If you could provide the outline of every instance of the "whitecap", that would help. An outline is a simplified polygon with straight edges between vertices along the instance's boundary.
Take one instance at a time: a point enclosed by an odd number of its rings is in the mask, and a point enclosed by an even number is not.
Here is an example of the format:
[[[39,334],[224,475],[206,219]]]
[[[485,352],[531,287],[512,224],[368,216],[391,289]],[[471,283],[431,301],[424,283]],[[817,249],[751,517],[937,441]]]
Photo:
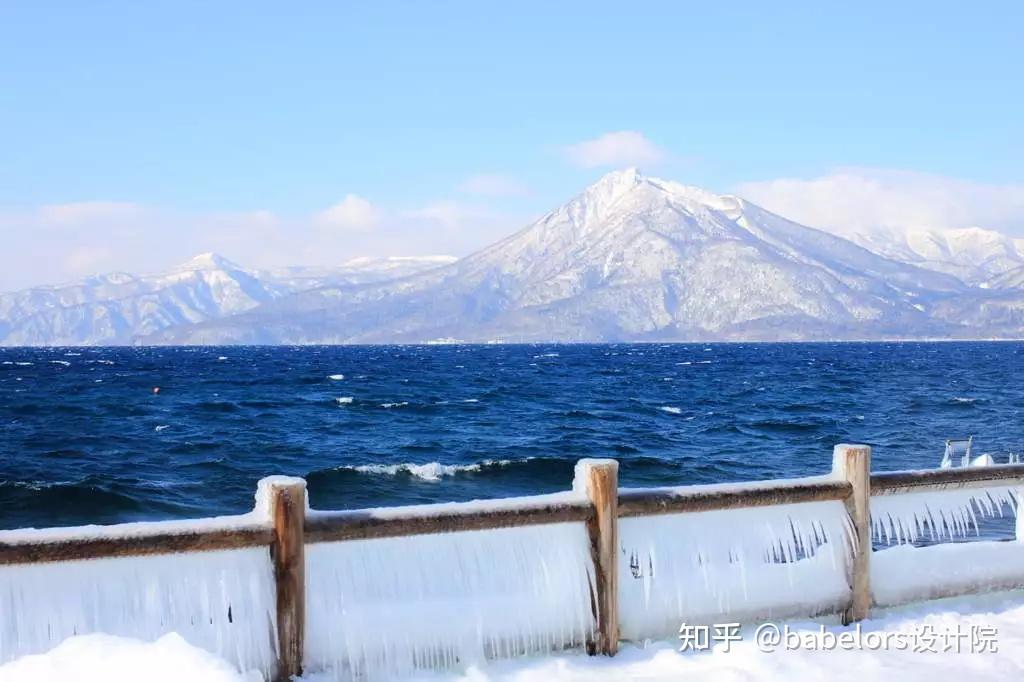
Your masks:
[[[58,364],[64,366],[69,366],[72,364],[68,361],[60,360],[51,360],[50,363],[53,364]]]
[[[343,397],[336,397],[336,402],[340,405],[344,405],[353,403],[354,398],[350,396],[345,396]]]
[[[343,380],[344,380],[345,376],[344,374],[333,374],[326,377],[330,380],[336,381]]]
[[[224,361],[228,359],[228,357],[226,356],[218,356],[217,360],[220,361]]]
[[[382,475],[408,475],[428,481],[437,481],[444,477],[451,477],[461,473],[479,472],[484,468],[506,466],[512,464],[512,460],[484,460],[478,463],[468,464],[444,464],[437,462],[430,462],[421,464],[413,463],[387,464],[374,464],[350,466],[344,466],[339,468],[364,473]]]
[[[380,407],[386,408],[390,408],[406,406],[409,404],[408,401],[402,401],[400,402],[394,402],[382,403]]]
[[[664,412],[677,415],[682,413],[681,408],[672,406],[661,406],[659,409]]]
[[[170,425],[158,425],[154,428],[155,432],[160,432],[166,429],[170,428]]]

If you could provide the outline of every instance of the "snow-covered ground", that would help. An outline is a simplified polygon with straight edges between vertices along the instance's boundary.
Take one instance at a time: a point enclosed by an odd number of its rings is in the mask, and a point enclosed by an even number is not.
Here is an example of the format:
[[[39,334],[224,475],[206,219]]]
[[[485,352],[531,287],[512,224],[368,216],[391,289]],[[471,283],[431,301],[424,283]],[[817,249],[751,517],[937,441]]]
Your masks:
[[[890,650],[791,650],[761,651],[754,641],[756,626],[743,628],[741,641],[730,642],[728,652],[721,642],[711,651],[680,653],[674,640],[645,646],[625,645],[616,658],[589,657],[577,652],[548,657],[498,661],[480,667],[417,678],[424,682],[676,682],[689,679],[798,681],[827,679],[835,682],[876,680],[925,681],[1018,679],[1024,669],[1024,592],[1019,591],[917,604],[878,612],[876,617],[862,624],[862,641],[866,644],[890,636]],[[261,679],[257,674],[240,675],[225,662],[185,643],[181,638],[171,634],[151,643],[100,635],[90,635],[70,639],[46,655],[29,656],[0,667],[0,682],[115,682],[128,681],[251,682]],[[819,622],[789,622],[790,630],[805,638],[819,634]],[[824,620],[826,632],[837,634],[853,630]],[[902,633],[909,648],[897,651],[896,639],[887,633]],[[333,676],[315,673],[304,678],[308,682],[328,682]],[[958,641],[961,651],[943,650],[952,641]]]

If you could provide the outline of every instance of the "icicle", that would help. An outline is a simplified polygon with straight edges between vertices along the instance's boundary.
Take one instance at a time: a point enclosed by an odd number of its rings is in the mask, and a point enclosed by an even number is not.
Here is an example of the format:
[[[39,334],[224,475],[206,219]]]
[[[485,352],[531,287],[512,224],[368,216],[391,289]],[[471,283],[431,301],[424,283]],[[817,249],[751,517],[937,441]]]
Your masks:
[[[871,501],[871,523],[874,542],[889,544],[912,544],[927,540],[933,542],[949,541],[964,538],[970,534],[979,535],[978,519],[1000,517],[1008,514],[1016,514],[1017,503],[1014,489],[1007,487],[989,487],[874,496]]]
[[[276,660],[274,626],[275,595],[272,570],[265,548],[202,552],[159,556],[0,566],[0,663],[28,654],[45,652],[72,635],[104,633],[151,641],[175,631],[190,643],[218,655],[235,664],[241,670],[271,670]]]
[[[336,679],[375,679],[470,663],[487,658],[549,652],[583,644],[594,629],[590,598],[591,563],[585,525],[578,523],[317,544],[307,547],[308,582],[307,671],[332,670]]]
[[[830,501],[768,507],[620,519],[620,540],[622,547],[620,573],[620,614],[623,637],[636,640],[669,636],[678,629],[680,622],[721,622],[721,618],[778,617],[832,610],[850,599],[845,567],[855,538],[843,503]],[[638,556],[640,566],[650,565],[650,571],[635,577],[628,566],[630,556]]]

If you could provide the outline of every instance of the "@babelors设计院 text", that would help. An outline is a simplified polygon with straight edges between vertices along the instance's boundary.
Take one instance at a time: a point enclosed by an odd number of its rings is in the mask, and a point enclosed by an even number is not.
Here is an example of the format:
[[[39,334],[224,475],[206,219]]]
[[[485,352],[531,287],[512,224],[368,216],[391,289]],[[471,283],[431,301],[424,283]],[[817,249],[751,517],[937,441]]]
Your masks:
[[[917,653],[998,653],[998,630],[994,626],[957,624],[941,629],[931,624],[918,624],[913,630],[903,631],[865,630],[861,623],[837,632],[822,624],[815,629],[796,627],[787,624],[763,623],[752,630],[752,640],[759,651],[766,653],[778,651],[911,651]],[[679,629],[680,651],[707,651],[714,649],[729,653],[732,643],[746,641],[747,635],[739,622],[704,625],[688,624],[684,622]]]

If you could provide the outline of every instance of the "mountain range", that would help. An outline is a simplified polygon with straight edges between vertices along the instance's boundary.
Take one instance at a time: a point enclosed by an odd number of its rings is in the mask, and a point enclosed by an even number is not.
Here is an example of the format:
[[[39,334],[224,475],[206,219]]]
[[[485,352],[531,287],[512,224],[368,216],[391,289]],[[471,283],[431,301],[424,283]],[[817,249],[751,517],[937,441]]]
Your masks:
[[[988,230],[924,231],[895,235],[865,234],[845,238],[796,223],[742,199],[647,176],[631,169],[608,174],[573,199],[498,243],[458,260],[449,257],[360,259],[332,268],[291,268],[269,271],[247,270],[213,254],[205,254],[169,272],[141,277],[116,272],[67,285],[0,294],[0,345],[149,344],[260,344],[596,341],[771,340],[929,338],[1015,338],[1024,335],[1024,243]]]

